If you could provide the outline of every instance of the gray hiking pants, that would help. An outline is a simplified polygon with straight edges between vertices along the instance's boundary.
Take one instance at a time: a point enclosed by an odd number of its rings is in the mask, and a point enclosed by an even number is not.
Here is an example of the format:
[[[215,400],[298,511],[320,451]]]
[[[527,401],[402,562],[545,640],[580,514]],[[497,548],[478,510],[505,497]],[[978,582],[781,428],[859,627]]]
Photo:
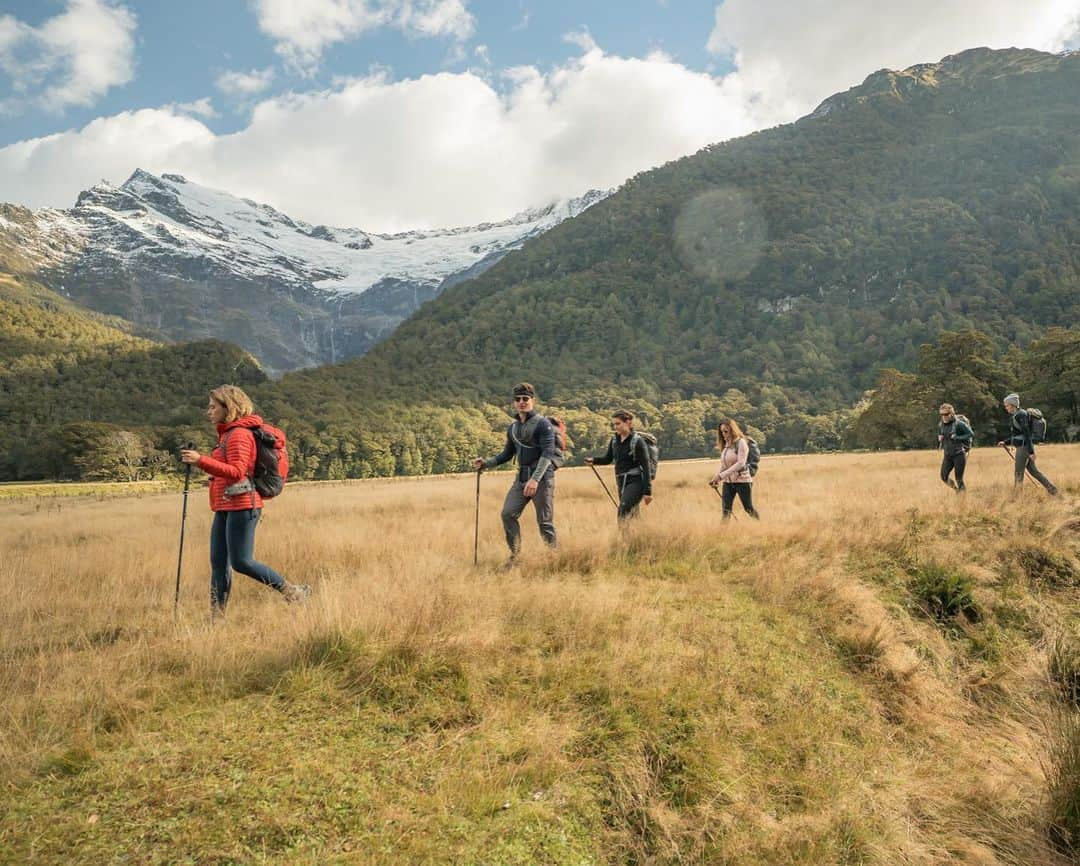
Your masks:
[[[1056,494],[1058,488],[1037,468],[1034,454],[1029,452],[1025,446],[1018,446],[1015,450],[1014,469],[1015,485],[1022,485],[1024,478],[1025,470],[1051,494]]]
[[[550,547],[556,546],[556,530],[553,522],[555,487],[555,477],[553,473],[545,476],[539,483],[536,494],[532,497],[539,529],[543,541]],[[529,500],[524,497],[523,492],[525,482],[516,481],[509,490],[504,501],[501,516],[507,543],[513,556],[517,555],[521,545],[519,518]]]

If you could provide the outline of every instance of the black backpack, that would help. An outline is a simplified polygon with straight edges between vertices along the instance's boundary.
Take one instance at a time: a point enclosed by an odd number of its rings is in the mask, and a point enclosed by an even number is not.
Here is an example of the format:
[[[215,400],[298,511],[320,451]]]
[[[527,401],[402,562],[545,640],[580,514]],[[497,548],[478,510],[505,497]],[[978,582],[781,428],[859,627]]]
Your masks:
[[[285,433],[278,428],[264,423],[261,427],[249,428],[253,436],[256,449],[254,472],[250,479],[253,486],[264,500],[281,495],[289,473],[289,463]],[[228,440],[233,431],[229,429],[222,441],[223,460],[226,460]]]
[[[1047,430],[1047,422],[1041,410],[1034,408],[1026,409],[1030,422],[1031,438],[1033,443],[1041,443],[1045,441]]]
[[[520,464],[520,453],[522,449],[529,448],[539,450],[539,446],[535,443],[537,431],[540,421],[545,417],[537,413],[522,425],[517,419],[511,424],[511,436],[517,447],[517,455]],[[547,419],[554,429],[555,435],[555,457],[552,463],[556,469],[561,468],[565,463],[566,458],[565,454],[566,450],[565,424],[558,418],[548,417]]]
[[[757,474],[761,457],[759,446],[752,437],[744,436],[748,446],[748,454],[746,464],[752,478]]]
[[[632,431],[630,446],[632,454],[636,452],[637,440],[640,439],[645,443],[648,460],[648,467],[650,480],[655,480],[657,472],[659,460],[659,447],[657,439],[653,434],[643,431]],[[613,436],[612,450],[614,454],[614,438]]]

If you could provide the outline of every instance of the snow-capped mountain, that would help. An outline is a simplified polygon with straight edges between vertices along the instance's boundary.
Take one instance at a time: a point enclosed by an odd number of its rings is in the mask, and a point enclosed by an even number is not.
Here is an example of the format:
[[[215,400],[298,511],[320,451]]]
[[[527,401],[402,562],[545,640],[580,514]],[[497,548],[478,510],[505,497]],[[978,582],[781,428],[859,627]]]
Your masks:
[[[37,210],[0,205],[0,254],[16,267],[93,309],[120,315],[175,340],[214,337],[238,343],[253,352],[269,369],[278,371],[345,359],[362,353],[443,287],[483,271],[511,250],[603,199],[608,193],[598,191],[522,213],[506,221],[463,228],[388,234],[310,224],[293,219],[271,207],[194,183],[176,174],[153,175],[139,169],[120,187],[103,182],[80,194],[75,208]]]

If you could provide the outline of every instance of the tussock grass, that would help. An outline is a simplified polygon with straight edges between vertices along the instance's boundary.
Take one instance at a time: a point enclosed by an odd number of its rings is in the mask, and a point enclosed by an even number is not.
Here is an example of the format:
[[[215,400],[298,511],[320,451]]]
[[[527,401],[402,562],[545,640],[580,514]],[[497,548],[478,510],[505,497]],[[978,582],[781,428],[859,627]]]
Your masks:
[[[1048,832],[1055,845],[1065,854],[1080,858],[1080,714],[1066,710],[1056,717],[1051,727],[1048,775],[1049,791],[1049,817]]]
[[[982,615],[973,595],[973,586],[971,578],[965,574],[934,563],[927,563],[917,567],[912,582],[912,593],[919,607],[929,616],[943,623],[951,622],[961,618],[968,621],[978,621]]]
[[[1062,630],[1054,638],[1050,646],[1048,656],[1048,671],[1051,682],[1058,691],[1064,702],[1076,710],[1080,712],[1080,628],[1076,628],[1074,623],[1072,630]]]
[[[1059,588],[1080,586],[1080,570],[1074,558],[1064,551],[1049,549],[1043,546],[1030,544],[1021,547],[1012,552],[1018,566],[1024,575],[1035,584],[1051,588]]]
[[[294,487],[268,507],[258,534],[258,556],[316,593],[297,609],[238,575],[227,621],[214,627],[208,619],[207,513],[198,494],[191,502],[180,619],[171,617],[180,496],[0,502],[0,862],[600,864],[1066,864],[1061,828],[1068,830],[1070,767],[1049,719],[1064,707],[1058,693],[1076,667],[1050,638],[1079,614],[1074,584],[1031,577],[1014,553],[1030,546],[1052,557],[1072,555],[1074,500],[1041,498],[1032,488],[1013,501],[1008,475],[974,451],[966,498],[941,488],[933,454],[819,456],[765,460],[754,497],[764,519],[721,522],[719,499],[705,485],[711,464],[665,464],[641,521],[620,530],[590,470],[561,471],[556,516],[562,543],[555,553],[541,548],[531,510],[525,516],[522,565],[507,573],[498,513],[509,475],[482,478],[480,566],[472,567],[473,476]],[[1080,470],[1080,447],[1044,448],[1045,469],[1058,479]]]

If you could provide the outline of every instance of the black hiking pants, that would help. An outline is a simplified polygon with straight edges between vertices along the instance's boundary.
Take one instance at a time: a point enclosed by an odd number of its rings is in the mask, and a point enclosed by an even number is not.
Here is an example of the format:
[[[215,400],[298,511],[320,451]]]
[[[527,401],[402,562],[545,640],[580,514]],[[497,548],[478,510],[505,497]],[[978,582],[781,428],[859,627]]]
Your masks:
[[[965,490],[964,478],[964,474],[966,467],[966,451],[961,449],[956,452],[951,454],[947,452],[944,455],[941,467],[941,478],[942,482],[948,484],[950,472],[955,475],[955,485],[958,490]]]
[[[734,500],[737,493],[745,512],[757,520],[760,516],[753,506],[752,499],[752,482],[723,482],[722,489],[723,518],[727,519],[731,517]]]
[[[644,485],[640,474],[628,474],[616,477],[620,493],[620,499],[618,511],[618,520],[622,521],[635,516],[639,513],[639,506],[644,494]]]
[[[1052,495],[1056,495],[1058,488],[1037,468],[1033,451],[1029,451],[1024,445],[1015,448],[1014,469],[1015,486],[1022,486],[1025,471]]]

